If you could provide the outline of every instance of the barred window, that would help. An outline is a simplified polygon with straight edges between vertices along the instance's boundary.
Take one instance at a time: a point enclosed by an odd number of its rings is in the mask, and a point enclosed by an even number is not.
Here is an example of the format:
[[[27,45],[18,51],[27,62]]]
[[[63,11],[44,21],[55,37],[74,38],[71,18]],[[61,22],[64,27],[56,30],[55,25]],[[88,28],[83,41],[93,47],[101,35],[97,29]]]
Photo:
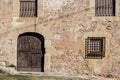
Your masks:
[[[95,58],[93,59],[99,58],[103,58],[105,55],[105,37],[88,37],[85,41],[85,58]]]
[[[95,0],[95,15],[98,16],[115,16],[115,0]]]
[[[36,17],[37,15],[37,0],[20,0],[20,17]]]

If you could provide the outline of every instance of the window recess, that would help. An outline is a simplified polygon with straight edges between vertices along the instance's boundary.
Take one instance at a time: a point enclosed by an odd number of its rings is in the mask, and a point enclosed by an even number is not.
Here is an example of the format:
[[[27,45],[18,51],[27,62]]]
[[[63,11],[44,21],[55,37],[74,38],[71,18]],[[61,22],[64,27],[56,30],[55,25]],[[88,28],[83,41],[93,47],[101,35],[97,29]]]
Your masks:
[[[20,0],[20,17],[37,17],[37,0]]]
[[[85,41],[85,58],[89,58],[96,59],[105,57],[105,37],[88,37]]]

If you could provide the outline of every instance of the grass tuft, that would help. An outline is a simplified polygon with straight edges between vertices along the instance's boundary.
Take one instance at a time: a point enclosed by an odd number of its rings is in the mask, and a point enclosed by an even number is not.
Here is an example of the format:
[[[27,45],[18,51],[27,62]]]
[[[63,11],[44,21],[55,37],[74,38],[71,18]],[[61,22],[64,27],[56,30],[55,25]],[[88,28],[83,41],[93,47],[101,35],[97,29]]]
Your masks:
[[[0,69],[0,73],[4,74],[5,72],[1,70]]]

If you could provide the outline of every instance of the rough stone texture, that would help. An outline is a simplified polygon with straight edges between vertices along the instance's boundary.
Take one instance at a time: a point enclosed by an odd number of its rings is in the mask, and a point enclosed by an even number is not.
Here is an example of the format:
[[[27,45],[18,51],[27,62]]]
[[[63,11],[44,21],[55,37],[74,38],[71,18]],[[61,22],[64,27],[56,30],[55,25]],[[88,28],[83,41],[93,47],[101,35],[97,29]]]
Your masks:
[[[7,49],[7,45],[9,45],[8,38],[7,40],[8,33],[12,26],[11,27],[12,17],[12,0],[0,0],[0,16],[1,14],[0,19],[0,60],[2,61],[6,61],[7,60],[9,55],[8,56],[9,52],[8,54],[9,51],[5,50]]]
[[[68,76],[69,75],[78,76],[82,74],[97,75],[103,75],[110,76],[108,75],[118,76],[119,78],[120,70],[120,53],[120,24],[119,15],[118,15],[114,17],[96,17],[94,16],[94,12],[93,10],[95,6],[92,4],[92,8],[90,4],[95,2],[93,1],[95,0],[38,0],[39,5],[38,6],[38,17],[34,18],[23,18],[19,17],[19,5],[15,4],[19,4],[19,0],[0,0],[0,53],[0,61],[2,62],[4,61],[8,64],[6,65],[13,64],[17,67],[17,39],[20,34],[27,32],[36,32],[43,35],[45,38],[45,46],[46,50],[45,57],[45,73],[47,74],[52,73],[55,75],[64,75]],[[85,59],[85,39],[88,37],[106,37],[106,44],[105,57],[102,59]],[[117,6],[118,12],[117,14],[119,14],[120,8],[119,9],[120,6]]]

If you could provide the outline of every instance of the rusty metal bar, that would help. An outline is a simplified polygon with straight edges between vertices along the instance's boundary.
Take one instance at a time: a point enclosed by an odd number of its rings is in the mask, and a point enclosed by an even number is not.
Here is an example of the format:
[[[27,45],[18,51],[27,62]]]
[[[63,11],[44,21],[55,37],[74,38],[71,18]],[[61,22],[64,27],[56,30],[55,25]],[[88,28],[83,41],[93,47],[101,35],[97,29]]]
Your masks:
[[[85,41],[85,57],[88,58],[101,58],[105,56],[105,37],[88,37]]]
[[[95,15],[98,16],[115,16],[115,0],[95,0]]]
[[[36,17],[37,15],[37,0],[20,0],[20,17]]]

